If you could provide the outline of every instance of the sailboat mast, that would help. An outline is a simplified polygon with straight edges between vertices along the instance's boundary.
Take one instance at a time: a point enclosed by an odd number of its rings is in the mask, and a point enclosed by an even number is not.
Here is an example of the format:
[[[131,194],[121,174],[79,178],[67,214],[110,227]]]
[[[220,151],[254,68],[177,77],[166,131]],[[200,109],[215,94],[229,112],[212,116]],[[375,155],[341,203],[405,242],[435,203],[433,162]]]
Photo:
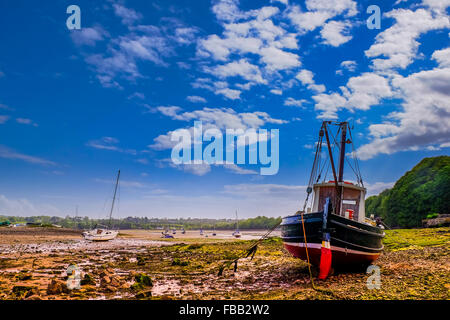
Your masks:
[[[120,175],[120,170],[118,170],[118,174],[117,176],[115,188],[114,192],[114,196],[113,197],[111,209],[109,217],[109,227],[111,227],[111,223],[112,215],[114,207],[114,205],[116,197],[117,191]]]
[[[342,124],[341,122],[341,132],[342,130],[341,137],[340,157],[339,164],[339,175],[338,182],[343,182],[344,165],[345,159],[345,152],[346,138],[347,126],[347,122],[343,122]]]
[[[236,230],[240,229],[239,228],[238,224],[238,220],[237,209],[236,212]]]

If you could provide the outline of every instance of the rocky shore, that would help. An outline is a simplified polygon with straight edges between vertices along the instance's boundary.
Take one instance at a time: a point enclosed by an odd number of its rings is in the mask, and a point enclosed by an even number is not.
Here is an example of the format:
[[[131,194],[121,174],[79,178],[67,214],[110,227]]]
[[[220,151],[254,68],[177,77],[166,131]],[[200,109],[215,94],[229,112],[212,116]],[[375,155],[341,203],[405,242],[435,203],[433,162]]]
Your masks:
[[[222,276],[218,276],[219,266],[228,259],[232,259],[248,247],[251,241],[213,241],[209,239],[186,239],[174,241],[159,241],[134,238],[130,234],[110,242],[96,243],[84,241],[79,236],[63,241],[47,237],[47,241],[21,243],[21,237],[30,240],[25,233],[17,234],[13,241],[8,244],[3,241],[0,245],[0,299],[52,300],[57,299],[450,299],[450,228],[386,231],[385,251],[375,264],[380,267],[381,283],[380,289],[368,289],[367,284],[368,275],[364,272],[335,273],[325,281],[314,280],[317,290],[312,288],[307,266],[303,261],[291,257],[283,248],[279,238],[271,238],[261,244],[253,260],[248,258],[239,260],[237,271],[233,273],[233,268],[225,270]],[[80,286],[70,289],[70,283],[75,277]]]

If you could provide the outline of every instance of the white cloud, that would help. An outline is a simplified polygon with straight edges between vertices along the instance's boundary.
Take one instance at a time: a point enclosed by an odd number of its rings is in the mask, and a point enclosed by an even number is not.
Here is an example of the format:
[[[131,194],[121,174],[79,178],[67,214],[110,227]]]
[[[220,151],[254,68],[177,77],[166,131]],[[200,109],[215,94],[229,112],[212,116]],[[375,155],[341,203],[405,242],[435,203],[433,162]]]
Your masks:
[[[225,88],[221,89],[219,89],[215,91],[216,94],[220,94],[231,100],[235,100],[240,99],[240,97],[241,91],[233,89]]]
[[[219,65],[213,68],[206,67],[205,71],[214,75],[220,78],[223,78],[239,76],[248,81],[259,83],[267,83],[262,77],[261,73],[259,69],[256,65],[251,64],[245,59],[240,59],[239,61],[231,62],[227,64],[223,65]]]
[[[320,93],[320,92],[324,92],[326,89],[324,85],[320,85],[316,84],[313,78],[314,78],[314,74],[310,71],[305,69],[303,69],[296,75],[296,79],[298,79],[303,85],[307,86],[307,88],[313,91]]]
[[[197,55],[202,59],[211,58],[216,61],[223,61],[229,63],[216,66],[206,65],[204,71],[222,79],[226,77],[237,76],[249,82],[245,85],[250,86],[252,82],[260,84],[269,84],[268,79],[275,76],[279,76],[278,72],[295,68],[301,65],[300,57],[296,54],[283,49],[298,49],[297,38],[296,34],[285,30],[286,25],[281,23],[275,24],[275,17],[279,16],[281,10],[277,7],[268,6],[253,10],[243,11],[238,8],[239,1],[223,0],[214,2],[213,10],[224,30],[222,35],[213,34],[199,40],[197,44]],[[225,94],[230,99],[230,92],[235,100],[238,92],[231,92],[232,88],[220,88],[217,92]],[[256,58],[262,66],[256,65]],[[243,87],[240,89],[247,90]]]
[[[266,123],[279,124],[283,124],[287,121],[271,118],[267,113],[256,111],[252,113],[239,113],[230,108],[205,108],[198,110],[184,112],[180,112],[182,108],[176,107],[158,107],[158,110],[167,116],[175,120],[188,121],[201,121],[205,124],[211,124],[221,129],[231,128],[232,129],[237,129],[258,128]],[[168,108],[170,108],[170,112],[167,112]]]
[[[232,34],[227,37],[223,39],[218,37],[217,35],[211,35],[204,39],[199,40],[197,52],[199,56],[205,57],[212,56],[216,60],[222,61],[226,61],[231,52],[250,53],[257,54],[263,42],[259,39],[251,37],[243,37]]]
[[[141,73],[138,67],[139,62],[151,62],[159,66],[168,67],[167,58],[176,55],[176,49],[181,46],[187,46],[195,42],[199,30],[195,27],[185,26],[179,19],[167,17],[160,18],[159,26],[149,25],[136,25],[142,18],[141,14],[118,3],[113,3],[115,14],[121,18],[123,23],[128,27],[125,33],[112,37],[100,26],[90,28],[84,27],[79,31],[71,33],[72,40],[78,45],[83,44],[93,46],[99,41],[108,39],[101,51],[82,52],[86,63],[92,67],[102,87],[124,89],[120,83],[123,80],[134,83],[137,79],[148,77]],[[180,67],[184,67],[188,65],[177,62]]]
[[[19,153],[11,149],[4,146],[0,145],[0,158],[10,159],[15,160],[19,160],[34,164],[45,165],[55,166],[56,164],[55,162],[41,158],[24,154]]]
[[[175,29],[175,33],[174,38],[178,43],[183,44],[191,44],[195,42],[196,38],[196,34],[198,33],[198,29],[193,27],[180,27]]]
[[[137,181],[123,180],[123,178],[120,182],[120,186],[122,187],[129,188],[147,188],[149,187],[145,184],[141,182]],[[107,184],[112,184],[114,181],[106,179],[95,178],[94,181]]]
[[[285,120],[271,118],[268,113],[256,111],[252,113],[238,113],[234,110],[229,108],[206,108],[189,112],[181,112],[181,108],[177,107],[158,107],[157,110],[167,116],[174,120],[187,121],[202,121],[203,129],[204,130],[211,128],[217,128],[221,130],[230,129],[239,129],[246,130],[250,128],[257,129],[268,123],[281,125],[288,122]],[[160,135],[154,139],[154,143],[147,147],[157,150],[171,149],[177,142],[171,141],[171,138],[173,131],[170,131],[165,134]],[[191,137],[193,136],[193,127],[185,129],[190,131]],[[189,144],[191,142],[185,142]]]
[[[343,14],[347,17],[355,16],[357,13],[356,2],[351,0],[329,0],[325,1],[321,0],[305,0],[308,11],[302,11],[299,6],[293,5],[290,9],[288,16],[292,23],[298,28],[300,32],[304,33],[315,30],[318,26],[323,26],[327,20],[337,16]]]
[[[126,98],[130,100],[136,98],[142,100],[146,99],[145,98],[145,95],[144,94],[139,92],[136,92],[134,93],[127,97],[129,98]]]
[[[355,109],[368,110],[370,106],[378,104],[383,98],[391,97],[393,95],[387,79],[374,73],[363,73],[362,75],[350,78],[344,91],[344,95],[347,99],[346,107],[351,110]]]
[[[341,67],[341,69],[338,69],[336,72],[336,74],[340,74],[341,75],[343,74],[343,70],[347,70],[351,72],[354,72],[356,69],[357,65],[356,61],[348,60],[344,61],[342,61],[340,65]]]
[[[199,176],[202,176],[210,172],[211,172],[212,167],[222,167],[231,172],[236,174],[243,175],[251,175],[258,174],[258,172],[253,170],[245,169],[240,167],[235,164],[209,164],[205,162],[192,164],[177,164],[173,163],[171,159],[165,159],[160,161],[160,166],[163,167],[167,166],[189,173]]]
[[[182,110],[182,108],[177,106],[160,106],[155,109],[164,115],[167,116],[177,120],[182,120],[177,115],[178,112]]]
[[[132,9],[127,8],[122,5],[115,3],[113,6],[116,16],[120,17],[123,24],[128,26],[133,24],[141,19],[142,19],[142,14],[139,13]]]
[[[9,119],[10,117],[6,115],[0,115],[0,124],[2,124],[6,123]]]
[[[0,193],[0,212],[2,215],[17,216],[26,216],[45,215],[54,216],[61,215],[62,212],[56,208],[52,206],[47,204],[43,205],[37,205],[33,203],[27,199],[23,198],[19,199],[11,199]]]
[[[16,118],[16,122],[20,124],[30,125],[37,126],[39,126],[34,122],[33,121],[33,120],[26,118]]]
[[[438,63],[440,67],[450,67],[450,47],[445,49],[435,51],[432,55],[432,59],[436,60]]]
[[[382,99],[392,97],[393,93],[387,79],[379,75],[372,73],[363,73],[362,75],[350,78],[345,86],[340,87],[342,94],[334,93],[327,94],[323,93],[313,96],[313,98],[316,102],[315,109],[320,112],[318,118],[327,119],[337,119],[337,112],[341,109],[347,109],[353,112],[355,109],[364,110],[368,110],[371,106],[379,104]]]
[[[240,98],[241,91],[236,89],[232,89],[228,88],[228,83],[224,81],[215,81],[215,82],[208,78],[197,78],[191,85],[195,88],[199,88],[206,89],[213,92],[217,95],[222,95],[228,99],[233,100],[241,99]],[[252,83],[248,83],[250,84],[244,85],[236,84],[236,86],[241,88],[244,90],[248,90]]]
[[[283,91],[279,89],[274,89],[270,90],[271,93],[277,95],[282,95],[283,93]]]
[[[370,159],[379,154],[392,154],[400,151],[425,149],[431,146],[436,146],[440,148],[450,143],[450,68],[436,68],[432,70],[418,72],[405,77],[397,76],[393,81],[393,86],[399,89],[404,101],[402,105],[403,110],[392,113],[388,116],[388,120],[381,124],[374,124],[368,127],[372,137],[372,141],[358,149],[358,154],[361,159]]]
[[[238,6],[239,2],[238,0],[215,0],[212,9],[213,12],[219,20],[230,22],[246,18],[252,13],[246,13],[241,11]]]
[[[186,99],[187,100],[193,103],[205,103],[207,102],[205,98],[198,96],[187,96]]]
[[[331,21],[324,25],[321,31],[321,35],[324,40],[324,43],[328,44],[332,46],[337,47],[351,40],[352,36],[349,33],[349,29],[352,25],[348,22],[336,21]]]
[[[240,167],[235,164],[224,164],[223,167],[233,172],[234,173],[241,175],[251,175],[258,174],[258,172],[257,171],[248,169],[244,169]]]
[[[284,105],[287,106],[291,106],[302,107],[303,105],[303,104],[307,102],[305,99],[301,99],[297,100],[291,97],[289,97],[284,101]]]
[[[365,53],[367,57],[372,58],[383,56],[387,58],[382,58],[372,59],[373,69],[384,71],[395,68],[405,68],[413,62],[420,44],[417,40],[421,35],[430,31],[446,28],[450,27],[450,22],[448,16],[432,13],[422,8],[414,11],[403,9],[395,9],[385,14],[385,17],[395,19],[393,26],[378,34],[375,42]]]
[[[391,188],[394,186],[395,182],[381,182],[369,183],[365,182],[364,185],[367,190],[367,196],[377,195],[383,191]]]
[[[261,58],[261,62],[265,64],[268,71],[273,71],[289,69],[300,66],[301,64],[300,59],[299,61],[299,56],[293,53],[287,52],[275,47],[267,47],[260,50]]]
[[[271,184],[238,184],[234,185],[225,185],[223,193],[237,196],[247,198],[260,198],[268,196],[272,198],[283,198],[298,199],[298,196],[305,193],[306,189],[306,186],[291,185]]]
[[[315,110],[319,111],[320,113],[317,118],[326,119],[337,119],[337,113],[339,109],[345,106],[346,99],[340,95],[336,93],[326,94],[322,93],[317,95],[313,96],[313,100],[315,101]]]
[[[113,137],[103,137],[100,139],[96,140],[92,140],[86,143],[86,146],[91,147],[96,149],[113,151],[131,154],[136,154],[136,150],[130,149],[124,149],[118,146],[119,140]]]
[[[312,84],[314,83],[313,76],[314,78],[314,74],[311,71],[304,69],[303,68],[296,76],[296,78],[304,85]]]
[[[288,5],[289,0],[271,0],[271,3],[278,2],[279,2],[285,5]]]
[[[99,41],[105,40],[103,39],[108,36],[108,34],[103,28],[99,26],[96,26],[91,28],[89,27],[83,28],[79,30],[75,30],[71,31],[70,35],[74,43],[79,46],[84,45],[91,46],[95,46],[95,44]]]

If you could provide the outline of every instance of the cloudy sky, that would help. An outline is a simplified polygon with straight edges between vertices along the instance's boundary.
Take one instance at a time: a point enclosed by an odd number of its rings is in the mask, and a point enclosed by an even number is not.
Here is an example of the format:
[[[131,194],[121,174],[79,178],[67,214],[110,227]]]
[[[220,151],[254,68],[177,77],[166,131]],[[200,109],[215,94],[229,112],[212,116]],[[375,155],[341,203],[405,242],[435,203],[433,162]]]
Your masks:
[[[369,194],[375,194],[389,186],[424,157],[450,154],[450,93],[449,0],[395,1],[310,0],[302,1],[287,0],[107,1],[43,1],[8,0],[0,2],[0,215],[74,215],[77,204],[80,216],[105,217],[116,171],[122,169],[118,217],[133,216],[164,217],[232,217],[236,208],[242,218],[260,215],[277,216],[293,213],[302,205],[313,159],[313,148],[322,120],[348,120],[354,127],[354,142],[361,160],[360,166]],[[280,129],[280,166],[277,175],[260,176],[258,165],[175,165],[169,160],[172,146],[169,135],[176,129],[191,128],[196,120],[221,130],[228,128]],[[81,30],[68,30],[66,9],[71,3],[81,7]],[[379,5],[382,17],[380,29],[368,29],[369,5]]]

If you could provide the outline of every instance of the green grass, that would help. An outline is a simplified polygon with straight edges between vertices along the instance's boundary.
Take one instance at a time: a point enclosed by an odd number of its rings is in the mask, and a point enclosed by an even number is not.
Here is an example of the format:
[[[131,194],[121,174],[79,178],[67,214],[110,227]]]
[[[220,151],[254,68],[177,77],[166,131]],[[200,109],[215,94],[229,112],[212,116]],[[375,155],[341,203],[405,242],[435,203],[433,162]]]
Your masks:
[[[442,228],[416,229],[405,229],[387,230],[385,231],[386,235],[383,242],[387,251],[405,250],[406,249],[428,247],[433,247],[446,245],[450,245],[450,230],[447,226]]]

